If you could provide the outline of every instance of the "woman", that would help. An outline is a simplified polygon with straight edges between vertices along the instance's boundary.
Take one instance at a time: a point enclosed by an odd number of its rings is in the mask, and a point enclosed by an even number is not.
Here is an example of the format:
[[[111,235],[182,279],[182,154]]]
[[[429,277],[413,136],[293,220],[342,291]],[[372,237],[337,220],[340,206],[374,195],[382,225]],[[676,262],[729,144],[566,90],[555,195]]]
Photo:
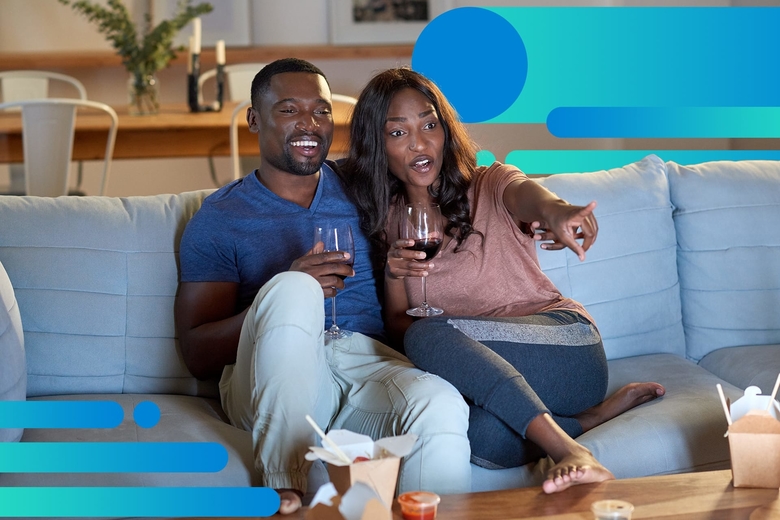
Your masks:
[[[472,405],[469,432],[474,462],[489,467],[513,467],[539,458],[539,448],[555,462],[542,486],[549,494],[573,485],[615,478],[575,437],[631,408],[665,393],[658,383],[631,383],[604,401],[607,385],[607,364],[599,332],[581,304],[562,295],[539,268],[533,240],[544,240],[543,249],[572,248],[582,261],[596,238],[595,201],[584,207],[569,205],[510,165],[475,166],[476,147],[443,94],[429,79],[405,67],[381,72],[370,81],[359,97],[352,119],[350,153],[343,169],[363,218],[364,227],[381,253],[385,276],[385,322],[392,339],[404,339],[405,354],[419,367],[449,380]],[[429,262],[421,261],[426,255],[408,248],[414,241],[399,239],[397,215],[405,203],[439,203],[445,234],[440,253]],[[414,321],[404,311],[422,301],[420,277],[427,276],[429,300],[445,310],[445,316]],[[546,231],[534,236],[539,227]]]

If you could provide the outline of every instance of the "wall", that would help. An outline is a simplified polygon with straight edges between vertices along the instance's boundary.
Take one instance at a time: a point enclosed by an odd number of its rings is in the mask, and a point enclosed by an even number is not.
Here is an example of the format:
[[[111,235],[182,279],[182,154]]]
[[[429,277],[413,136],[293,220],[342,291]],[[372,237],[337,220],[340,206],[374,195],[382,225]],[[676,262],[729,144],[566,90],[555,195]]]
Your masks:
[[[0,53],[19,52],[112,49],[93,25],[55,0],[0,0]],[[228,24],[235,23],[235,33],[255,45],[308,44],[328,44],[329,0],[232,0],[234,9],[243,8],[248,15],[211,23],[208,15],[203,18],[204,46],[211,46]],[[500,159],[513,149],[618,148],[638,149],[649,148],[723,148],[729,146],[728,140],[678,140],[672,143],[648,140],[578,139],[563,140],[552,137],[543,125],[508,125],[481,124],[469,126],[472,135],[481,146],[490,150]],[[206,158],[182,159],[114,161],[107,195],[122,196],[176,192],[216,187],[210,176]],[[678,0],[591,0],[587,1],[437,0],[452,8],[472,5],[495,6],[679,6],[780,5],[780,1],[742,0],[705,0],[685,2]],[[408,56],[382,59],[320,60],[314,62],[327,74],[334,92],[356,95],[375,72],[390,67],[410,64]],[[120,67],[105,69],[62,69],[57,71],[78,77],[85,85],[90,98],[117,106],[126,103],[126,72]],[[160,73],[162,102],[185,102],[185,65],[174,65]],[[86,163],[82,189],[90,195],[98,192],[100,164]],[[125,0],[136,17],[147,8],[157,12],[172,0]],[[231,173],[228,158],[216,158],[215,162],[219,183],[227,181]],[[10,183],[7,166],[0,165],[0,191]],[[218,9],[227,0],[213,0],[212,4]],[[190,33],[184,30],[182,40]]]

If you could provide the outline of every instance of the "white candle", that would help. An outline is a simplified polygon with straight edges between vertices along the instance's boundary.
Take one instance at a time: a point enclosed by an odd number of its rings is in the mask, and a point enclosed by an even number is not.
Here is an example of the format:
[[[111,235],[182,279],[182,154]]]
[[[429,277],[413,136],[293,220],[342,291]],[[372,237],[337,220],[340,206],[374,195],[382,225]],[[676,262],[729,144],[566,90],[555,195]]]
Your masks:
[[[216,43],[216,63],[220,65],[225,65],[225,44],[224,40],[218,40]]]
[[[187,73],[191,75],[193,71],[192,67],[193,45],[193,40],[194,40],[193,36],[190,36],[189,39],[188,49],[187,68]]]
[[[193,43],[192,50],[193,54],[200,54],[201,50],[201,18],[197,17],[193,19]]]

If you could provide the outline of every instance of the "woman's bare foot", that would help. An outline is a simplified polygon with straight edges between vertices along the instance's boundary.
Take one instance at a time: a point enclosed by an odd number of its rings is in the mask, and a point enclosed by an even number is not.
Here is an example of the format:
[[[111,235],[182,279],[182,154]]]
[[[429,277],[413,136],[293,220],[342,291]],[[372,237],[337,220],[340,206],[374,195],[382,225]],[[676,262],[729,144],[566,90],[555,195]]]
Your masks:
[[[542,486],[544,492],[549,494],[562,491],[574,485],[598,482],[615,479],[614,475],[597,461],[590,451],[583,447],[564,457],[548,471],[547,477]]]
[[[601,403],[584,411],[576,416],[582,427],[585,432],[643,403],[664,395],[666,391],[662,385],[652,382],[631,383],[623,387]]]
[[[302,494],[300,491],[292,489],[278,489],[277,492],[280,496],[280,502],[279,513],[285,515],[293,513],[302,507]]]

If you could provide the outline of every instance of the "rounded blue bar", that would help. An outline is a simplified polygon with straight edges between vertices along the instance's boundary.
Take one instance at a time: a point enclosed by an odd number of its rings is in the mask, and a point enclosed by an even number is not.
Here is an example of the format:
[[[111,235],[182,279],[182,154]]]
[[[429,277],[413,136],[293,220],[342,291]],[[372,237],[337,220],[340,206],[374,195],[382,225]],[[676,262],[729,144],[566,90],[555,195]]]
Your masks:
[[[109,472],[118,473],[141,472],[217,472],[223,470],[228,461],[228,454],[225,448],[217,443],[200,443],[170,442],[160,443],[138,442],[76,442],[72,443],[66,442],[47,443],[39,442],[24,442],[20,443],[0,443],[0,473],[96,473]]]
[[[161,487],[126,488],[118,487],[12,487],[0,489],[0,517],[171,517],[265,517],[273,515],[278,510],[280,502],[279,496],[273,489],[258,487],[235,488],[231,487],[189,487],[185,488]]]
[[[122,423],[124,416],[123,410],[117,402],[111,401],[0,401],[0,428],[115,428]]]

